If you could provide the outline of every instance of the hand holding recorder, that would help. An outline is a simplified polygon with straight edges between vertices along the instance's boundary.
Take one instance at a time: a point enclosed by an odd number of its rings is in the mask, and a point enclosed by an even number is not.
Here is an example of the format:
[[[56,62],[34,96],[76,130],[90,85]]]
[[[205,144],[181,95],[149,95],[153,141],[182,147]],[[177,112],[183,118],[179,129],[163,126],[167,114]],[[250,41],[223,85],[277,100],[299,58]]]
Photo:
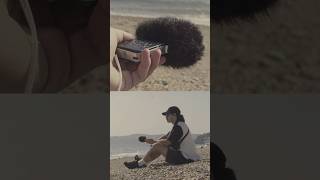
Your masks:
[[[154,139],[149,139],[145,136],[141,136],[137,139],[141,142],[145,142],[143,143],[151,144],[151,145],[157,142],[158,141],[152,140]]]
[[[118,55],[116,52],[117,46],[124,42],[129,42],[134,40],[134,36],[130,34],[118,29],[110,28],[110,90],[128,90],[130,89],[139,83],[145,81],[148,76],[151,75],[154,70],[161,64],[165,63],[165,58],[161,56],[161,51],[158,47],[150,50],[146,48],[138,54],[139,63],[135,63],[123,61],[119,61],[122,71],[120,76],[120,70],[117,65],[115,61],[119,60]],[[118,85],[121,84],[121,87]]]

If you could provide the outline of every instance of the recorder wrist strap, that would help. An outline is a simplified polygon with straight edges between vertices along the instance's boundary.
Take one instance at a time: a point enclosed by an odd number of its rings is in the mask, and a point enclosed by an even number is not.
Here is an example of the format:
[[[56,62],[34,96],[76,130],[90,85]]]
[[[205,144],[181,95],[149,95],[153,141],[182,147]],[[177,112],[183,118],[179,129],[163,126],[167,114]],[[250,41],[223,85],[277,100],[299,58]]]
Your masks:
[[[121,91],[123,78],[122,75],[122,71],[120,63],[118,58],[116,54],[114,58],[114,59],[119,71],[119,75],[120,79],[119,84],[117,90],[117,91]]]

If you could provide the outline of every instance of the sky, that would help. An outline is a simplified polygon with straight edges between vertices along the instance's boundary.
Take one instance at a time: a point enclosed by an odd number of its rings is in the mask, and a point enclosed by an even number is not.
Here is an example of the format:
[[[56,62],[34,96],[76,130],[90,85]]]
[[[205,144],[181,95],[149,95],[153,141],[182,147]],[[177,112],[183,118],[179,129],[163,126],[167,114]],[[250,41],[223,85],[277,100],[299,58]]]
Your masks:
[[[160,92],[150,91],[134,92],[128,91],[126,92],[111,92],[110,99],[111,97],[110,106],[111,104],[110,113],[111,117],[110,124],[110,132],[111,136],[122,136],[134,134],[165,134],[172,128],[172,124],[167,123],[165,117],[160,114],[166,110],[172,105],[178,106],[185,118],[186,122],[192,133],[198,134],[205,133],[210,131],[210,92]]]

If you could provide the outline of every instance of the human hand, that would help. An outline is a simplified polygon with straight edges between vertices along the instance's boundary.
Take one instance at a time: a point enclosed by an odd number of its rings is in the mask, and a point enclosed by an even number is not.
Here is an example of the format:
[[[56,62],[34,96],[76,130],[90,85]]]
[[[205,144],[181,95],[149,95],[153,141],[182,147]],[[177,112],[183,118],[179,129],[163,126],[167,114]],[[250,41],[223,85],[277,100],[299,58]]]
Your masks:
[[[134,37],[133,35],[118,29],[112,28],[110,28],[110,90],[117,90],[117,88],[122,80],[121,78],[120,80],[120,76],[118,71],[113,64],[114,59],[116,54],[116,49],[119,42],[120,44],[120,42],[133,39]]]
[[[140,63],[138,64],[134,64],[130,62],[126,62],[121,64],[121,67],[123,67],[122,76],[123,76],[122,81],[123,79],[121,90],[128,90],[132,88],[138,84],[146,80],[154,71],[157,67],[165,62],[165,58],[161,56],[161,51],[158,49],[154,51],[150,52],[147,48],[140,55]]]
[[[145,139],[145,143],[149,144],[153,144],[157,142],[158,141],[156,141],[152,139]]]
[[[116,53],[116,49],[119,42],[126,41],[134,39],[134,35],[131,34],[127,32],[117,29],[110,27],[110,62],[112,61]]]
[[[133,36],[123,31],[112,28],[110,30],[110,80],[110,90],[116,90],[122,80],[122,84],[119,90],[128,90],[132,88],[136,85],[146,80],[159,65],[165,63],[165,58],[161,56],[161,51],[158,49],[151,52],[146,49],[140,54],[140,63],[137,64],[129,62],[121,62],[122,75],[122,79],[120,79],[119,71],[116,68],[113,62],[114,58],[116,54],[116,50],[117,44],[123,41],[133,39]]]
[[[45,58],[40,59],[39,70],[39,74],[36,78],[37,83],[35,83],[37,87],[34,87],[34,92],[57,92],[64,89],[70,84],[92,70],[99,66],[107,64],[106,57],[107,44],[106,40],[108,35],[107,33],[106,19],[107,17],[105,0],[99,0],[95,6],[83,8],[74,8],[68,13],[61,13],[55,10],[60,6],[63,7],[72,2],[63,2],[58,1],[54,3],[57,8],[50,8],[51,6],[50,2],[46,1],[29,0],[32,9],[34,18],[37,25],[38,37],[39,43],[41,47],[41,53]],[[88,8],[92,9],[92,13],[86,13]]]

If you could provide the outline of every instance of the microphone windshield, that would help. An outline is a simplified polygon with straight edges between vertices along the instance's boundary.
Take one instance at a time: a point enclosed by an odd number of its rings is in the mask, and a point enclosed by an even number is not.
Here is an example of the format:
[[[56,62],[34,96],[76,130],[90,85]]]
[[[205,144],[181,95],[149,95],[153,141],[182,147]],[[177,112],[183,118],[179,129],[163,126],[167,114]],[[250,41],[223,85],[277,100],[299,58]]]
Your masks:
[[[139,24],[136,30],[136,35],[137,39],[142,40],[163,43],[168,45],[168,53],[169,54],[165,55],[166,59],[165,66],[170,66],[174,68],[179,68],[191,66],[201,59],[204,49],[203,41],[203,37],[200,31],[197,26],[192,23],[188,21],[172,17],[162,17],[149,20],[145,21]]]
[[[212,13],[212,17],[215,22],[229,21],[233,21],[235,18],[246,19],[252,19],[258,13],[264,12],[267,13],[268,8],[274,5],[279,0],[240,0],[242,1],[236,0],[215,0],[213,6]]]
[[[145,142],[146,138],[146,136],[141,136],[138,138],[140,142]]]

